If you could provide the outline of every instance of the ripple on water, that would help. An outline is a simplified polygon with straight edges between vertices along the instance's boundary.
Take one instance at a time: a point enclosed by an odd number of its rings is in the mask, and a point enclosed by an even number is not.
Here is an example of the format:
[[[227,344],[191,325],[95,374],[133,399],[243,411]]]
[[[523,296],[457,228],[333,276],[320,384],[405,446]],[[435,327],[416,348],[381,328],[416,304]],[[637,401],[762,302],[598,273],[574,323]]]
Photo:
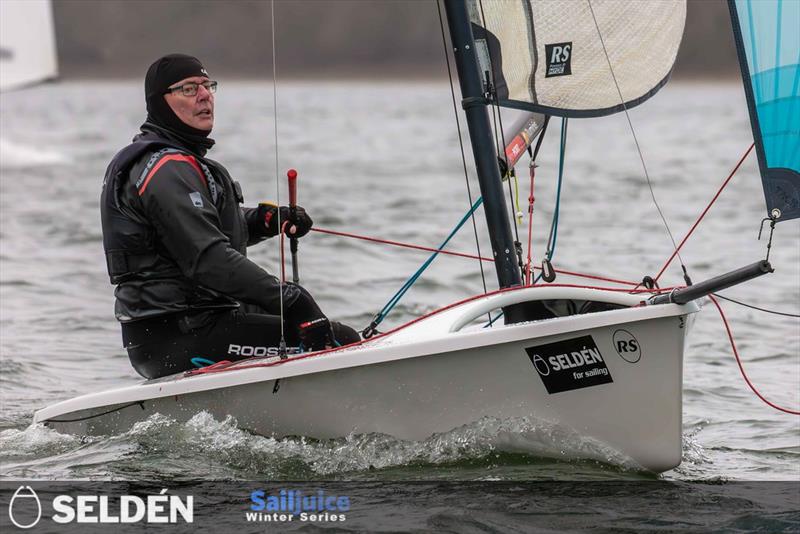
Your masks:
[[[81,437],[59,433],[40,424],[34,424],[22,430],[8,429],[0,432],[0,463],[34,457],[44,457],[61,454],[70,450],[82,443]]]
[[[381,434],[353,434],[339,439],[317,440],[301,437],[274,438],[251,434],[237,427],[235,419],[229,417],[220,421],[207,412],[200,412],[183,424],[158,413],[136,424],[124,434],[83,439],[58,433],[37,424],[21,431],[13,429],[0,432],[0,445],[4,451],[13,451],[2,456],[5,475],[23,473],[32,478],[47,477],[55,471],[83,477],[140,478],[146,473],[160,479],[233,478],[304,479],[385,478],[414,479],[424,472],[424,477],[513,480],[521,475],[530,479],[530,471],[519,467],[538,463],[543,469],[534,478],[550,479],[575,471],[575,465],[589,475],[637,473],[641,468],[631,460],[602,443],[582,437],[573,431],[547,422],[519,418],[502,420],[488,417],[421,441],[408,441]],[[593,458],[595,462],[569,460],[577,455]]]

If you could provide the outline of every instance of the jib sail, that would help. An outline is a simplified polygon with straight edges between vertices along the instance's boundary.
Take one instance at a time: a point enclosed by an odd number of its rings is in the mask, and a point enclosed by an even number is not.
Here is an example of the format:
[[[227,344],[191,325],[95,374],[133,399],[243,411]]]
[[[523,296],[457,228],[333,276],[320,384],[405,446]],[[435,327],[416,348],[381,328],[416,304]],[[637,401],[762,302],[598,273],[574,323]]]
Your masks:
[[[470,0],[470,15],[482,70],[490,74],[500,105],[559,116],[584,117],[608,115],[639,104],[657,92],[667,81],[675,60],[683,33],[686,11],[685,0],[490,0]]]
[[[800,217],[800,33],[800,1],[794,0],[729,0],[732,23],[763,185],[769,216],[779,221]]]

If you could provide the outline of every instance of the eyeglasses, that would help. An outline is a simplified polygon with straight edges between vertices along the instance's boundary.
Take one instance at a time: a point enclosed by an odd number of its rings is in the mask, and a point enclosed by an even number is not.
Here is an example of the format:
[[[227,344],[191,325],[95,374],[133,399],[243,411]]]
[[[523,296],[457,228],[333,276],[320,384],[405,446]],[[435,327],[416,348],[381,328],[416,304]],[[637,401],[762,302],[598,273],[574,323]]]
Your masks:
[[[211,93],[215,93],[217,89],[218,83],[217,81],[206,81],[199,84],[195,82],[189,82],[179,86],[170,88],[163,94],[169,94],[174,93],[180,90],[181,94],[188,97],[196,95],[199,87],[201,85]]]

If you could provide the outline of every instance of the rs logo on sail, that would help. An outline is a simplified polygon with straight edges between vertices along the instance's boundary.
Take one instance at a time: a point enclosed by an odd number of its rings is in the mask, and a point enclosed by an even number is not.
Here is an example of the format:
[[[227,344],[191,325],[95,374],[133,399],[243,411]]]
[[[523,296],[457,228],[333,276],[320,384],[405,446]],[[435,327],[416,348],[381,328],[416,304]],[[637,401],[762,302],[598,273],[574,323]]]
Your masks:
[[[571,75],[571,66],[572,42],[545,44],[546,66],[545,78],[549,77]]]

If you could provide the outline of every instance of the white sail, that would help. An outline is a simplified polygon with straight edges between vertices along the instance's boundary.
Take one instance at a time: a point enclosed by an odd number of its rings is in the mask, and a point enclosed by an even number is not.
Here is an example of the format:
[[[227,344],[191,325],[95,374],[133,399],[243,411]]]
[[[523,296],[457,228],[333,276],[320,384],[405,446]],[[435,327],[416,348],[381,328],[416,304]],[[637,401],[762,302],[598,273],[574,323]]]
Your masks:
[[[470,0],[470,11],[478,54],[485,71],[492,71],[500,105],[561,116],[581,117],[606,115],[640,103],[654,94],[668,80],[682,37],[686,14],[686,0]]]
[[[0,0],[0,92],[57,77],[57,60],[51,0]]]

